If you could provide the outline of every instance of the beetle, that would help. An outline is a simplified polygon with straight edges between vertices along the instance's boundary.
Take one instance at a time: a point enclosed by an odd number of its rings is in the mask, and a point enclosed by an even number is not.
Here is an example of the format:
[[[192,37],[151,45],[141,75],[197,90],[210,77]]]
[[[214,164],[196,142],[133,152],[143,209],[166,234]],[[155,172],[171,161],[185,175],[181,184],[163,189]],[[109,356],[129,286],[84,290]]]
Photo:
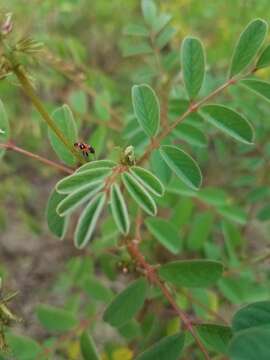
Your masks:
[[[76,142],[75,144],[74,142],[74,147],[75,147],[81,151],[84,157],[88,157],[89,154],[92,153],[90,154],[95,154],[95,150],[93,146],[87,144],[82,142]]]

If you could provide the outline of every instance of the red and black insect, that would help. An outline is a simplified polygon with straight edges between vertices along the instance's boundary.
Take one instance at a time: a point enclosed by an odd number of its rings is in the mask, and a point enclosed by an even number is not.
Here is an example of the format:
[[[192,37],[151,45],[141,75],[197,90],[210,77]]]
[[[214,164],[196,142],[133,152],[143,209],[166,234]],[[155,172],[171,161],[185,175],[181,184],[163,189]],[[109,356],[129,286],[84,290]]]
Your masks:
[[[95,154],[95,150],[92,146],[85,143],[80,142],[76,142],[75,144],[74,142],[74,147],[78,148],[82,153],[84,157],[88,157],[89,154],[92,153],[90,154]]]

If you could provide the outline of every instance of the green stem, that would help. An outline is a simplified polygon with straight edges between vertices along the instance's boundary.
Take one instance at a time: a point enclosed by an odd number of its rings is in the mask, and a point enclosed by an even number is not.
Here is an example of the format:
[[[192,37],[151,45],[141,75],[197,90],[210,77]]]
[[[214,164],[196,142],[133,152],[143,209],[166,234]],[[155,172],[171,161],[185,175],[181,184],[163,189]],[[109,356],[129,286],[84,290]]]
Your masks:
[[[47,124],[49,128],[53,131],[66,148],[70,151],[70,153],[74,155],[80,163],[85,163],[85,161],[76,150],[70,142],[64,135],[60,129],[56,125],[54,121],[48,113],[42,103],[39,99],[28,79],[20,68],[20,66],[14,66],[13,70],[27,96],[29,97],[35,107]]]

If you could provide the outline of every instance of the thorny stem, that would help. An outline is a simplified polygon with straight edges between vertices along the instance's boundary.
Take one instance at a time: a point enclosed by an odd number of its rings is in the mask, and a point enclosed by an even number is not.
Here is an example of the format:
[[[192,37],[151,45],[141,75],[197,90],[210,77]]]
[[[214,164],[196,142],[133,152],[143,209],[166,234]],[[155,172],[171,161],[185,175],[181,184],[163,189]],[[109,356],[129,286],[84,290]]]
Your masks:
[[[85,163],[85,161],[82,157],[76,150],[70,142],[64,135],[61,130],[57,127],[55,123],[39,99],[28,79],[22,70],[20,66],[16,65],[13,68],[14,73],[19,81],[24,91],[31,100],[33,104],[42,117],[44,119],[48,126],[56,135],[63,144],[77,159],[81,163]]]
[[[191,104],[189,108],[182,114],[182,116],[177,119],[166,129],[155,139],[155,141],[150,144],[149,145],[144,153],[137,163],[140,164],[147,160],[151,153],[154,149],[159,147],[162,140],[166,138],[175,128],[178,124],[184,121],[188,116],[194,112],[195,112],[204,104],[219,94],[225,89],[236,82],[236,80],[234,79],[230,79],[227,81],[222,85],[216,89],[207,96],[198,102],[196,103]]]
[[[148,263],[143,255],[140,251],[138,245],[138,240],[132,240],[127,242],[127,249],[132,257],[145,272],[146,276],[150,282],[154,284],[159,287],[162,292],[164,296],[178,315],[181,320],[184,324],[186,328],[192,335],[195,341],[202,352],[206,360],[210,360],[210,357],[206,349],[202,343],[193,327],[191,322],[187,315],[181,310],[175,301],[170,291],[167,287],[162,281],[156,272],[155,268]]]
[[[8,150],[12,150],[17,152],[34,159],[45,164],[55,168],[59,170],[68,174],[72,174],[73,172],[74,171],[70,168],[55,162],[43,157],[36,154],[28,151],[17,146],[10,142],[9,142],[5,144],[1,144],[0,142],[0,148],[4,148]]]

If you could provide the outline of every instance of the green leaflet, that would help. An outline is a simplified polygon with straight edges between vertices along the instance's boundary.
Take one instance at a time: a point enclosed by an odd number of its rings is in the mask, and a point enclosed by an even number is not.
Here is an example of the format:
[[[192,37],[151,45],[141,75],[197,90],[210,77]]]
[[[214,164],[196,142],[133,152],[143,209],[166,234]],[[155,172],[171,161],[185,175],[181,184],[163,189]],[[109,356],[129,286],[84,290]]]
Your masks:
[[[152,173],[150,171],[138,166],[134,166],[130,168],[130,170],[131,174],[149,191],[155,195],[157,196],[161,196],[163,195],[165,190],[163,185],[159,179]]]
[[[91,183],[95,183],[100,181],[106,177],[107,176],[108,176],[111,170],[110,168],[99,168],[95,169],[92,169],[73,174],[61,180],[56,184],[56,191],[62,194],[68,194],[77,190]]]
[[[229,74],[230,78],[238,74],[244,70],[252,61],[256,55],[262,44],[265,38],[267,33],[268,27],[267,23],[263,20],[259,19],[256,19],[251,21],[243,31],[240,36],[233,53]]]
[[[166,281],[170,282],[175,285],[186,287],[207,287],[214,284],[221,277],[223,270],[223,265],[219,262],[214,261],[210,260],[188,260],[184,261],[180,261],[170,262],[164,265],[159,268],[159,276]]]
[[[208,142],[207,138],[203,132],[192,125],[191,125],[187,123],[181,123],[174,129],[173,133],[177,138],[181,139],[194,146],[202,148],[206,148],[207,146],[207,142]]]
[[[118,165],[114,161],[108,160],[95,160],[90,162],[89,162],[79,167],[76,171],[76,173],[80,173],[88,170],[102,168],[106,168],[111,169]]]
[[[63,239],[64,236],[67,228],[68,222],[68,218],[66,217],[61,217],[57,214],[56,209],[58,205],[61,201],[65,199],[65,195],[59,194],[54,190],[53,190],[50,195],[48,201],[46,209],[46,217],[48,226],[51,232],[55,235],[61,239]]]
[[[244,86],[252,91],[258,95],[259,95],[270,102],[270,84],[269,82],[253,79],[245,79],[240,81],[240,84],[244,85]]]
[[[86,332],[83,332],[80,338],[80,347],[82,356],[84,360],[99,360],[100,358],[97,351],[96,346],[91,336],[85,331]]]
[[[87,245],[91,238],[95,229],[98,220],[102,210],[105,203],[106,198],[104,193],[100,193],[93,198],[84,210],[81,215],[78,222],[76,227],[74,241],[77,248],[81,249]]]
[[[73,115],[70,109],[67,105],[63,105],[63,106],[57,109],[53,112],[52,116],[57,126],[65,136],[70,142],[72,145],[76,142],[78,137],[77,132],[77,127],[73,117]],[[48,134],[51,145],[53,149],[59,158],[61,160],[67,164],[73,166],[76,162],[75,158],[61,141],[55,133],[50,129],[48,129]]]
[[[157,17],[157,8],[154,1],[152,0],[143,0],[141,1],[141,5],[143,16],[145,21],[150,27],[154,27]]]
[[[174,254],[176,254],[180,252],[182,245],[182,240],[179,234],[179,232],[176,226],[175,226],[167,220],[160,218],[148,218],[146,221],[146,225],[150,233],[165,247],[171,252]]]
[[[256,69],[259,69],[267,67],[270,65],[270,45],[268,45],[264,50],[260,56],[256,64]]]
[[[181,48],[181,60],[183,75],[186,90],[190,99],[194,99],[199,92],[203,83],[205,72],[205,58],[203,46],[200,40],[196,38],[192,37],[186,37],[183,41]]]
[[[61,332],[68,331],[76,326],[77,322],[76,318],[72,312],[58,308],[46,305],[39,305],[37,308],[37,317],[41,324],[46,330],[51,331]]]
[[[5,143],[9,140],[10,134],[9,120],[8,119],[4,106],[1,100],[0,101],[0,143]],[[5,149],[4,148],[0,148],[0,158],[4,155],[5,151]]]
[[[9,334],[7,334],[7,342],[14,359],[19,360],[35,360],[42,354],[43,350],[39,344],[35,341],[29,337],[17,335]]]
[[[130,225],[128,213],[125,201],[118,185],[114,183],[111,187],[110,197],[112,214],[116,224],[119,229],[122,233],[126,235],[129,231]]]
[[[150,36],[149,35],[149,30],[144,25],[138,24],[129,24],[124,28],[123,33],[126,35],[146,37]]]
[[[147,282],[145,278],[140,278],[132,283],[124,290],[116,296],[106,309],[103,317],[104,321],[108,322],[111,326],[118,327],[126,323],[133,318],[143,305],[146,296],[147,286]]]
[[[160,107],[158,99],[154,91],[149,85],[144,84],[142,85],[136,85],[132,87],[132,101],[135,115],[140,125],[146,134],[150,137],[154,137],[158,133],[160,122]]]
[[[175,146],[169,145],[163,145],[160,149],[160,153],[162,157],[167,164],[176,175],[188,186],[197,191],[201,185],[202,179],[201,171],[199,167],[192,157],[190,156],[182,150]]]
[[[247,329],[255,327],[266,326],[270,327],[270,301],[261,301],[259,302],[252,303],[242,308],[235,313],[232,320],[232,327],[234,332],[238,332]]]
[[[164,337],[142,353],[137,356],[135,360],[176,360],[180,357],[182,350],[184,346],[185,338],[184,333],[180,334],[176,334],[169,336]]]
[[[65,216],[73,211],[82,204],[88,200],[92,197],[103,188],[104,184],[102,181],[98,181],[100,182],[90,183],[90,184],[78,189],[71,193],[62,200],[58,205],[56,209],[56,211],[60,217]]]
[[[213,214],[209,211],[205,211],[197,214],[195,216],[192,220],[192,226],[189,232],[187,241],[188,247],[191,250],[199,250],[203,248],[203,246],[207,239],[212,229],[214,218]]]
[[[258,328],[251,328],[238,332],[232,339],[229,345],[228,355],[231,360],[270,360],[270,349],[269,345],[270,337],[270,328],[264,328],[260,327]]]
[[[128,173],[124,173],[120,176],[126,188],[130,195],[145,212],[152,216],[156,215],[157,211],[156,203],[155,202],[151,196],[144,188],[133,176]]]
[[[207,121],[235,139],[244,143],[248,144],[252,144],[254,140],[254,132],[253,128],[249,122],[241,115],[230,108],[221,105],[217,105],[211,104],[213,105],[207,105],[203,106],[201,110],[203,114],[208,115],[204,117]]]
[[[213,324],[201,324],[196,326],[196,329],[202,341],[208,349],[209,348],[210,348],[216,351],[216,352],[226,354],[227,352],[229,341],[231,340],[232,336],[232,331],[230,327],[226,326],[219,325]]]

